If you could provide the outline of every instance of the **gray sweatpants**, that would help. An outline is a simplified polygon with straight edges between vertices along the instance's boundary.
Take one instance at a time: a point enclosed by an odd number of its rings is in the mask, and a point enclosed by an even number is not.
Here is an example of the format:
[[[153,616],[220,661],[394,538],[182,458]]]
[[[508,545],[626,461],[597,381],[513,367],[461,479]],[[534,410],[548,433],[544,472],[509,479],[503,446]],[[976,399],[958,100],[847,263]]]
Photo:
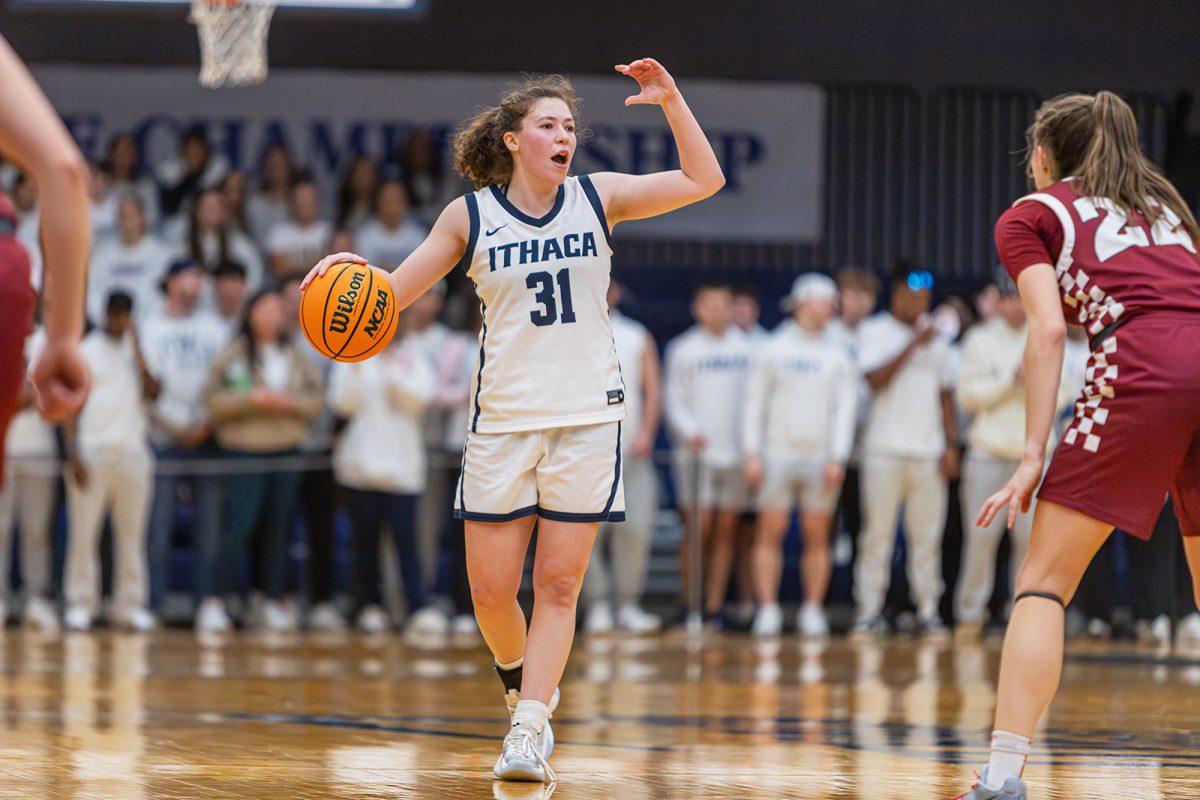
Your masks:
[[[984,622],[986,605],[992,594],[994,579],[997,548],[1006,528],[1006,512],[999,513],[988,528],[980,528],[974,524],[975,517],[986,500],[1005,485],[1017,468],[1019,461],[996,458],[985,453],[970,452],[963,469],[964,536],[963,553],[955,604],[955,615],[958,622]],[[1016,571],[1023,562],[1028,549],[1033,517],[1032,510],[1027,514],[1018,514],[1016,524],[1011,533],[1012,554],[1010,575],[1015,576]],[[1011,585],[1005,590],[1011,595]]]
[[[584,598],[587,606],[600,602],[613,601],[617,607],[639,604],[644,589],[658,503],[658,477],[652,459],[636,459],[626,456],[622,465],[626,506],[626,521],[618,523],[605,523],[601,525],[583,587]]]
[[[907,552],[907,575],[919,614],[923,617],[936,616],[943,588],[941,565],[941,546],[947,508],[947,486],[936,459],[929,459],[866,455],[863,462],[861,491],[864,519],[864,531],[860,542],[855,573],[854,592],[859,618],[874,618],[881,613],[886,596],[900,511],[903,505]]]
[[[11,540],[14,522],[19,521],[22,575],[25,600],[37,597],[49,599],[51,590],[52,538],[51,526],[55,508],[58,474],[58,467],[54,460],[28,459],[14,459],[8,462],[6,479],[0,494],[0,601],[9,595],[8,578],[10,571]]]

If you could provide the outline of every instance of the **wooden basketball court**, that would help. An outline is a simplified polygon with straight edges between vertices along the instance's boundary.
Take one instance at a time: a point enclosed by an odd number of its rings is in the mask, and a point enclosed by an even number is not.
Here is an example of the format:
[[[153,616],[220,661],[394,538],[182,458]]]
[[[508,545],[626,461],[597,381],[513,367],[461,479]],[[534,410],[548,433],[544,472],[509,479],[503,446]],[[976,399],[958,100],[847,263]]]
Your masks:
[[[505,727],[501,691],[485,651],[477,645],[340,635],[275,637],[244,635],[200,643],[187,631],[168,631],[146,637],[108,633],[47,638],[11,630],[3,635],[0,695],[0,798],[58,800],[168,798],[534,798],[548,796],[542,786],[493,783],[490,772]],[[744,635],[714,635],[695,642],[675,633],[661,638],[580,638],[563,686],[564,701],[554,721],[559,743],[552,761],[560,776],[555,798],[949,798],[966,789],[986,756],[999,642],[923,644],[899,638],[882,643],[757,642]],[[1071,642],[1063,690],[1047,720],[1026,774],[1035,798],[1195,798],[1200,777],[1200,662],[1140,647]]]

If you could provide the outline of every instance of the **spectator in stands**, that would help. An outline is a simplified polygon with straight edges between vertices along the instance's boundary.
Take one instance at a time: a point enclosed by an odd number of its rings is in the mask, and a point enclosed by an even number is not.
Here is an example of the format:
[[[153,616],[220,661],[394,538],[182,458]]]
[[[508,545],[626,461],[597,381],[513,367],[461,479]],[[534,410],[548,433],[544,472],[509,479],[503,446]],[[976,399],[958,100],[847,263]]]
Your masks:
[[[112,621],[135,631],[149,631],[155,626],[154,616],[148,611],[146,536],[154,477],[154,462],[147,439],[147,420],[142,400],[154,401],[160,388],[150,374],[140,352],[134,331],[132,297],[119,291],[107,298],[105,324],[87,335],[81,347],[94,381],[87,400],[78,417],[64,424],[64,442],[68,460],[67,483],[69,531],[64,586],[67,608],[63,619],[68,630],[88,631],[100,608],[99,540],[105,517],[111,515],[114,553]]]
[[[760,516],[754,555],[755,594],[758,605],[752,631],[759,636],[779,636],[784,618],[779,603],[783,540],[797,506],[801,510],[804,545],[801,575],[804,594],[796,628],[805,636],[828,636],[829,629],[822,606],[831,574],[829,539],[834,505],[853,443],[858,385],[858,369],[839,342],[825,334],[825,328],[836,310],[837,288],[833,280],[814,272],[797,277],[788,300],[795,324],[780,326],[756,352],[746,388],[742,435],[747,483],[759,493]]]
[[[321,211],[319,189],[311,177],[303,176],[295,181],[290,194],[290,218],[273,226],[265,243],[273,275],[278,281],[297,275],[303,275],[327,253],[333,230],[329,222],[320,218]]]
[[[424,226],[412,219],[409,213],[409,201],[404,184],[397,180],[388,180],[380,184],[376,195],[375,216],[366,221],[354,235],[356,251],[371,264],[389,270],[403,262],[414,249],[423,242],[428,232]]]
[[[732,290],[725,284],[703,283],[696,288],[691,311],[698,324],[669,343],[665,358],[664,410],[675,448],[677,498],[686,522],[697,509],[700,515],[697,523],[706,556],[701,562],[708,566],[705,589],[704,612],[718,626],[733,563],[737,520],[748,503],[740,444],[742,393],[749,370],[751,350],[747,337],[732,323]],[[686,592],[689,573],[686,539],[681,546],[681,562]]]
[[[340,491],[329,463],[334,443],[335,417],[326,401],[319,415],[310,427],[309,435],[300,446],[302,454],[327,465],[319,467],[309,464],[301,475],[298,511],[303,520],[307,547],[308,628],[326,632],[345,628],[345,620],[334,601],[335,555],[334,528],[335,515],[341,503]],[[323,385],[329,386],[330,370],[334,362],[320,354],[307,341],[299,324],[300,280],[299,276],[286,280],[281,287],[286,329],[294,347],[305,356],[321,376]]]
[[[733,316],[734,324],[749,337],[753,345],[762,344],[769,335],[768,331],[760,324],[761,306],[757,291],[753,285],[743,284],[733,287]]]
[[[5,444],[7,467],[3,485],[0,489],[0,627],[8,615],[11,538],[14,524],[19,521],[21,578],[23,586],[23,621],[28,628],[52,632],[58,629],[58,615],[54,604],[51,580],[53,532],[51,528],[58,489],[58,450],[53,427],[41,420],[37,409],[32,384],[26,381],[20,398],[21,406],[10,423]],[[28,339],[26,345],[26,363],[31,363],[44,341],[44,333],[39,327]]]
[[[464,191],[462,182],[445,168],[444,159],[437,140],[431,131],[425,128],[417,128],[410,132],[400,155],[401,176],[404,182],[417,219],[427,226],[431,226],[443,208],[453,199]]]
[[[245,172],[238,170],[233,170],[225,177],[220,186],[228,220],[234,229],[253,240],[253,232],[250,226],[247,204],[248,181]]]
[[[159,193],[157,184],[144,168],[144,163],[135,138],[130,132],[117,133],[110,141],[106,156],[102,164],[112,189],[118,193],[133,194],[140,198],[147,229],[152,231],[159,221]],[[135,295],[135,314],[144,315],[146,309],[139,309]]]
[[[377,194],[380,183],[380,170],[375,160],[369,156],[362,154],[355,157],[346,172],[339,190],[337,212],[335,222],[338,229],[354,233],[369,221],[375,211]]]
[[[117,236],[117,208],[120,197],[110,187],[108,175],[94,162],[90,162],[89,193],[91,201],[90,216],[93,232],[93,242],[98,245],[105,243]]]
[[[40,211],[38,205],[38,195],[36,185],[31,178],[24,173],[19,173],[15,182],[12,197],[12,202],[16,209],[18,218],[16,230],[17,241],[24,247],[30,261],[31,283],[36,288],[41,288],[42,264],[40,237]]]
[[[267,148],[263,155],[258,189],[247,199],[247,218],[253,238],[261,246],[266,243],[271,227],[288,219],[290,191],[296,169],[285,145],[278,143]]]
[[[861,323],[874,313],[880,288],[878,279],[869,271],[849,265],[840,270],[835,277],[838,286],[839,302],[837,315],[826,326],[827,333],[842,344],[853,362],[857,364],[859,347],[858,336]],[[857,398],[856,426],[853,449],[846,467],[846,475],[838,501],[838,509],[840,534],[850,541],[851,565],[857,563],[857,549],[862,526],[861,488],[860,475],[862,441],[867,421],[871,391],[866,379],[860,377]]]
[[[428,604],[421,562],[417,546],[418,501],[425,488],[427,468],[422,424],[423,412],[436,392],[435,373],[413,339],[401,332],[382,354],[360,363],[336,363],[331,370],[330,401],[335,413],[350,420],[335,446],[334,468],[338,483],[346,489],[352,529],[351,568],[351,590],[358,627],[366,633],[381,634],[391,625],[380,603],[379,545],[381,528],[385,520],[391,529],[402,574],[408,617],[406,629],[413,633],[445,634],[448,620],[438,607]]]
[[[662,393],[660,367],[656,343],[646,328],[619,311],[621,287],[614,279],[609,286],[608,299],[613,335],[625,388],[626,417],[623,423],[622,474],[625,483],[626,521],[619,523],[602,523],[582,590],[587,609],[585,632],[605,633],[617,626],[632,633],[647,633],[660,629],[661,619],[642,610],[641,604],[658,507],[658,477],[653,458],[661,410]]]
[[[988,281],[976,293],[974,297],[974,306],[979,322],[983,323],[992,320],[1000,311],[999,306],[1001,301],[1002,293],[995,281]]]
[[[470,410],[470,385],[476,373],[482,315],[479,303],[469,305],[470,317],[465,331],[451,333],[442,346],[435,367],[436,393],[425,416],[444,420],[444,433],[441,443],[430,451],[439,463],[431,463],[431,475],[440,472],[440,481],[432,480],[426,494],[442,510],[441,529],[442,549],[447,552],[451,563],[451,596],[454,612],[451,622],[451,632],[458,636],[479,636],[467,572],[464,528],[463,521],[454,518],[451,495],[460,480],[462,457]]]
[[[235,261],[225,261],[218,264],[212,274],[215,300],[214,309],[217,316],[225,325],[230,337],[234,335],[240,323],[249,289],[245,267]]]
[[[178,156],[159,165],[156,176],[160,191],[160,208],[164,217],[171,217],[180,214],[188,202],[196,199],[200,192],[218,187],[230,167],[224,157],[213,152],[203,125],[198,124],[184,130],[180,136]]]
[[[143,320],[158,308],[161,298],[159,284],[172,256],[170,248],[158,238],[147,233],[147,223],[140,195],[124,194],[120,200],[117,219],[119,235],[106,243],[97,244],[94,248],[89,271],[88,298],[88,317],[96,324],[103,322],[106,316],[106,302],[113,292],[120,291],[131,296],[137,318]]]
[[[202,191],[191,210],[184,248],[185,255],[196,261],[210,274],[222,263],[232,261],[240,263],[246,271],[247,284],[253,291],[262,285],[266,278],[264,266],[258,249],[249,237],[239,231],[229,220],[223,194],[218,188]]]
[[[881,615],[890,568],[898,514],[904,506],[909,584],[916,598],[918,630],[927,635],[943,636],[947,633],[937,610],[942,591],[941,544],[947,505],[946,483],[957,475],[956,429],[949,370],[947,343],[926,320],[933,288],[932,274],[901,260],[892,274],[891,308],[863,322],[859,333],[859,366],[874,392],[864,441],[863,496],[865,503],[865,530],[856,568],[855,592],[858,609],[853,632],[862,636],[883,631]]]
[[[141,328],[140,342],[151,374],[161,387],[150,415],[152,440],[157,461],[179,469],[188,462],[201,462],[201,468],[215,456],[208,417],[201,398],[212,362],[228,341],[228,332],[217,316],[199,307],[206,275],[194,261],[181,258],[170,265],[162,284],[165,297],[160,310],[147,317]],[[165,471],[156,478],[149,539],[151,591],[151,608],[158,608],[166,593],[170,547],[181,483],[190,481],[194,523],[193,534],[196,556],[194,589],[199,597],[207,591],[219,534],[220,483],[213,471],[204,468],[185,474]]]
[[[998,518],[987,528],[977,528],[972,520],[987,498],[1003,487],[1025,452],[1025,403],[1024,356],[1027,331],[1025,313],[1013,279],[1001,268],[991,283],[998,299],[995,316],[969,330],[963,342],[961,365],[956,391],[960,408],[973,415],[967,434],[967,456],[963,471],[964,548],[955,601],[956,634],[965,640],[978,639],[986,619],[986,606],[992,595],[997,549],[1005,530],[1006,519]],[[1020,514],[1015,527],[1009,530],[1011,549],[1009,576],[1010,583],[1027,550],[1032,524],[1032,514]],[[1059,409],[1067,409],[1084,384],[1073,365],[1065,364],[1059,394]],[[1003,596],[1012,595],[1009,586]]]
[[[282,297],[275,288],[260,289],[248,303],[240,332],[212,364],[203,397],[220,448],[236,461],[267,459],[267,464],[231,474],[225,487],[224,520],[216,576],[211,594],[203,601],[200,617],[226,618],[223,597],[242,587],[242,564],[253,535],[257,531],[257,559],[266,600],[262,608],[262,625],[267,630],[290,630],[295,622],[284,606],[288,535],[294,516],[300,475],[295,464],[268,465],[270,459],[296,454],[321,408],[323,397],[322,377],[286,334]]]

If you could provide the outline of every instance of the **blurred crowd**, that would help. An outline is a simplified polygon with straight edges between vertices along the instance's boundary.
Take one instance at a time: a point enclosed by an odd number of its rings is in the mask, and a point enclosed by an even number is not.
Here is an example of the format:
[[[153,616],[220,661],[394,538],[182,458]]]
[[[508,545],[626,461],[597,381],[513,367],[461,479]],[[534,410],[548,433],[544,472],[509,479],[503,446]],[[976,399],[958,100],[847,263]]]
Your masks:
[[[142,631],[181,615],[169,605],[181,598],[197,631],[314,629],[476,636],[461,527],[449,514],[461,459],[481,319],[463,283],[437,285],[402,315],[395,340],[382,355],[358,364],[334,364],[311,350],[298,329],[299,280],[326,252],[353,250],[380,267],[395,267],[421,242],[441,207],[466,188],[446,167],[432,135],[414,130],[394,164],[357,156],[333,192],[318,185],[281,144],[266,149],[254,174],[231,169],[198,128],[181,134],[175,159],[144,165],[133,135],[117,135],[91,173],[94,236],[84,348],[96,385],[80,416],[56,429],[39,420],[28,390],[5,443],[10,475],[0,495],[0,613],[36,628],[86,630],[100,622]],[[916,263],[901,262],[883,285],[874,271],[802,274],[781,303],[786,317],[773,331],[762,328],[755,288],[701,282],[692,299],[694,326],[667,343],[621,312],[621,287],[610,290],[614,339],[627,385],[626,522],[603,526],[583,593],[582,626],[588,633],[658,631],[693,596],[708,625],[772,637],[790,629],[815,637],[840,629],[865,638],[901,631],[976,638],[1004,622],[1011,579],[1029,539],[1029,520],[977,529],[973,514],[1006,481],[1023,452],[1025,318],[1014,284],[1001,272],[968,300],[953,296],[934,309],[934,275]],[[1125,631],[1161,641],[1200,634],[1175,535],[1159,535],[1149,543],[1115,536],[1082,588],[1072,623],[1096,635]],[[13,166],[0,164],[0,234],[22,242],[40,284],[37,187]],[[676,554],[677,604],[645,608],[650,556],[666,535]],[[1085,380],[1088,343],[1073,337],[1066,351],[1059,405],[1068,420]],[[36,327],[26,346],[31,357],[43,341]]]

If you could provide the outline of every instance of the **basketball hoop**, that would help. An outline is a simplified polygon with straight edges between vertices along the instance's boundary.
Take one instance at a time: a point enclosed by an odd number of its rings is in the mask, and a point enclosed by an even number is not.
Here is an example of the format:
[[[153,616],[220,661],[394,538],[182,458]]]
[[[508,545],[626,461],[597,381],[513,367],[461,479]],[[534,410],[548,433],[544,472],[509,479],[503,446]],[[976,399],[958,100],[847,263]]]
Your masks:
[[[267,42],[270,22],[275,8],[275,0],[191,0],[190,22],[197,27],[201,49],[201,67],[199,82],[206,87],[241,86],[262,83],[268,75]]]

